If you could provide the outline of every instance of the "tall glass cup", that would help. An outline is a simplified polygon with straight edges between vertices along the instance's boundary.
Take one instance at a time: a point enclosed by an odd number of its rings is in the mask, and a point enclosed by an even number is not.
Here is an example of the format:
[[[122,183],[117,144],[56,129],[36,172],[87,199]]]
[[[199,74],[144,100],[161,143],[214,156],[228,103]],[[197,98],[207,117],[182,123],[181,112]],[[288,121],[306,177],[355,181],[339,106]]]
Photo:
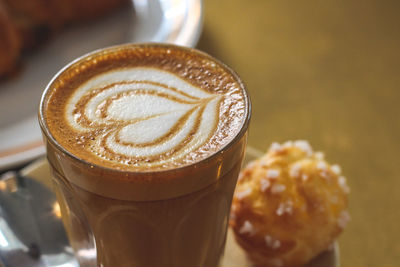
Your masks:
[[[214,267],[218,265],[224,249],[231,202],[242,160],[244,156],[250,112],[250,101],[241,81],[235,73],[218,61],[213,59],[217,63],[228,69],[234,79],[238,82],[245,97],[245,114],[241,128],[229,143],[206,158],[187,166],[155,171],[125,171],[94,164],[80,158],[60,144],[49,129],[46,114],[47,109],[54,108],[48,103],[49,96],[57,86],[73,83],[74,79],[65,79],[91,61],[97,61],[107,54],[128,51],[149,45],[119,46],[96,51],[80,58],[68,65],[55,76],[44,92],[40,106],[39,117],[40,124],[47,149],[47,157],[50,164],[57,196],[60,203],[64,223],[72,246],[81,266],[125,267]],[[191,49],[165,45],[157,45],[166,48],[180,49],[186,53],[202,53]]]

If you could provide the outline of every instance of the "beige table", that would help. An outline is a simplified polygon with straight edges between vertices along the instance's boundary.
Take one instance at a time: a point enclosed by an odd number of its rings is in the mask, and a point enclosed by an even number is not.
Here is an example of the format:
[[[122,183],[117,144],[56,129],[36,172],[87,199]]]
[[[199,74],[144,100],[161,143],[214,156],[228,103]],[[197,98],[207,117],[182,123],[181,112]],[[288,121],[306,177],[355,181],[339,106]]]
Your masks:
[[[316,149],[326,151],[327,160],[341,164],[351,186],[350,209],[352,220],[340,240],[342,266],[384,267],[399,266],[400,260],[400,78],[400,1],[356,0],[343,1],[327,0],[322,1],[242,0],[205,0],[205,20],[204,31],[198,47],[232,66],[246,82],[253,101],[253,116],[250,131],[249,144],[260,149],[266,149],[272,141],[283,141],[289,139],[308,139]]]

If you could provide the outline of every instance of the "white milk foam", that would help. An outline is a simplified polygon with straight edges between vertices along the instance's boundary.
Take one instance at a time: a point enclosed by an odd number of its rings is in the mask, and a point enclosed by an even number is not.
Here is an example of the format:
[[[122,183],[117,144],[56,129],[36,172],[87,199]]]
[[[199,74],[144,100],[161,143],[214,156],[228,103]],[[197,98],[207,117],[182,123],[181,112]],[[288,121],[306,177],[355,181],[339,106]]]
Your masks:
[[[149,164],[162,164],[184,157],[209,141],[216,130],[219,118],[219,107],[223,96],[211,93],[194,86],[171,73],[154,68],[135,67],[114,70],[97,76],[89,80],[77,88],[67,103],[66,112],[66,118],[72,128],[77,132],[86,133],[96,131],[97,135],[91,143],[90,149],[94,156],[104,159],[123,163],[129,159],[139,159]],[[163,157],[168,153],[172,155]]]

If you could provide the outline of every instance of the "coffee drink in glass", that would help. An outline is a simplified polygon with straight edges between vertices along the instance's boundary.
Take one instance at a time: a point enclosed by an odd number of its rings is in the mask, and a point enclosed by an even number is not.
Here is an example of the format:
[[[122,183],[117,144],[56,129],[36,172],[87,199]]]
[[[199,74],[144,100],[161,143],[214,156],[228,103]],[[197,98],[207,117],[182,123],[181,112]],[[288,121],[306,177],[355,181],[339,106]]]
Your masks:
[[[240,78],[227,66],[208,55],[197,50],[170,45],[152,44],[135,44],[112,47],[96,51],[77,59],[58,73],[45,90],[40,106],[39,119],[47,149],[47,156],[51,167],[57,195],[70,241],[82,266],[125,267],[147,267],[174,266],[213,267],[218,265],[224,249],[229,212],[233,193],[244,154],[250,113],[250,100]]]

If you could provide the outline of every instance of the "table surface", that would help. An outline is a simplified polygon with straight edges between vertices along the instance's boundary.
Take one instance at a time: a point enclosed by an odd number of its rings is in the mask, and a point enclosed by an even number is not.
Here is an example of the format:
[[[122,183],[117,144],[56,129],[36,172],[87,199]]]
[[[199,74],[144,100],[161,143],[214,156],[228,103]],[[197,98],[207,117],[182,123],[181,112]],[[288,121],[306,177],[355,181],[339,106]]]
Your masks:
[[[400,158],[398,154],[400,150],[400,72],[400,21],[399,17],[400,1],[356,0],[340,1],[328,0],[322,1],[244,0],[204,0],[205,13],[203,34],[197,47],[215,56],[234,68],[244,80],[252,98],[253,114],[250,128],[249,145],[266,151],[271,142],[298,139],[308,139],[315,149],[324,151],[328,160],[341,165],[351,187],[350,206],[352,220],[339,240],[342,266],[399,266],[400,258],[400,178]]]

